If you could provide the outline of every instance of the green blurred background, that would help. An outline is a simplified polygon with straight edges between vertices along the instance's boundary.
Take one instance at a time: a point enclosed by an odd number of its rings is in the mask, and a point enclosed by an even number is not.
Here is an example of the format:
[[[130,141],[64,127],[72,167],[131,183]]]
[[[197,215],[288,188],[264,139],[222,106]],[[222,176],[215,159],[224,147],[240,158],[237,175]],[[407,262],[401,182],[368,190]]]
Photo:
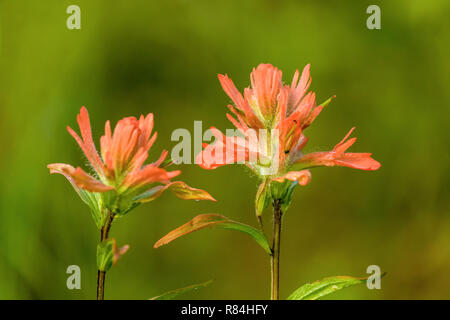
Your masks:
[[[83,104],[89,109],[97,143],[107,118],[115,122],[124,116],[153,112],[159,137],[150,154],[155,160],[163,148],[174,147],[169,137],[175,128],[193,129],[193,120],[202,120],[204,129],[214,125],[221,129],[231,128],[225,116],[228,100],[217,80],[217,73],[228,73],[240,89],[248,86],[250,69],[262,62],[271,63],[281,68],[288,83],[296,69],[312,63],[312,87],[320,102],[336,93],[337,97],[306,132],[310,139],[306,151],[329,150],[354,125],[359,139],[351,151],[370,152],[383,164],[378,172],[366,172],[343,168],[314,168],[312,184],[296,189],[293,203],[285,219],[281,258],[281,297],[285,297],[302,284],[332,275],[364,275],[368,265],[377,264],[387,273],[380,290],[368,290],[364,285],[347,289],[328,297],[338,299],[450,299],[449,133],[450,33],[448,1],[256,1],[169,0],[165,1],[33,0],[0,0],[0,136],[2,177],[0,181],[0,299],[94,299],[96,276],[95,253],[98,235],[89,211],[63,176],[50,176],[45,165],[58,161],[82,166],[86,161],[65,126],[76,128],[76,115]],[[245,235],[227,230],[202,230],[154,251],[153,244],[164,234],[200,213],[216,212],[256,226],[253,203],[258,181],[241,166],[226,166],[210,172],[192,165],[181,165],[181,179],[191,185],[208,190],[219,201],[215,203],[183,201],[169,193],[141,207],[113,226],[111,235],[121,244],[130,243],[131,250],[107,276],[106,299],[146,299],[169,290],[214,278],[213,285],[181,297],[191,299],[264,299],[269,297],[269,262],[263,251]],[[82,30],[66,29],[66,7],[72,3],[81,6]],[[381,30],[366,29],[366,7],[372,3],[381,6]],[[80,265],[82,274],[82,290],[66,289],[67,265]]]

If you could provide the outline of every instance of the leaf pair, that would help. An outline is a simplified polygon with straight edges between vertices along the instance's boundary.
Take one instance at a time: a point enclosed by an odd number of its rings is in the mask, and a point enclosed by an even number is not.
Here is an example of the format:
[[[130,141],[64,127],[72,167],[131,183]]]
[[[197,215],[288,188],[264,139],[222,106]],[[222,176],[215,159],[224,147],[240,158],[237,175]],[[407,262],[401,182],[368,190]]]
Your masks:
[[[197,216],[190,221],[176,229],[172,231],[155,243],[154,248],[157,248],[170,242],[182,236],[207,227],[216,227],[240,231],[248,235],[253,239],[269,254],[271,254],[270,246],[266,238],[262,232],[251,226],[238,222],[232,220],[220,214],[202,214]]]

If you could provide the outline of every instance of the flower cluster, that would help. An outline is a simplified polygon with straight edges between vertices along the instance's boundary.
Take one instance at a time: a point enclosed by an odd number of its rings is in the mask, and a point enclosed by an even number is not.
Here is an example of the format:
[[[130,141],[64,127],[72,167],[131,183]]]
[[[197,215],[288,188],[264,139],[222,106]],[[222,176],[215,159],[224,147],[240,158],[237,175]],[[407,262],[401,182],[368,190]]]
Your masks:
[[[235,117],[227,113],[228,118],[239,131],[242,136],[225,136],[215,128],[211,129],[216,138],[215,143],[205,145],[205,149],[197,156],[197,161],[204,169],[214,169],[222,165],[243,161],[251,168],[263,177],[268,171],[274,180],[281,181],[285,179],[298,180],[304,177],[310,173],[289,170],[293,168],[307,168],[317,166],[345,166],[365,170],[377,170],[381,164],[372,158],[370,153],[346,153],[345,151],[355,142],[356,138],[347,139],[354,128],[347,134],[343,140],[334,147],[332,151],[303,154],[302,151],[308,140],[304,133],[305,129],[311,124],[329,102],[331,98],[322,104],[317,106],[314,92],[307,92],[311,82],[309,64],[305,67],[299,80],[299,70],[295,72],[291,85],[284,85],[282,81],[282,71],[269,64],[261,64],[251,72],[251,87],[244,89],[244,96],[237,90],[232,81],[227,75],[219,75],[219,80],[224,90],[235,104],[227,106]],[[277,168],[275,170],[267,170],[267,167]],[[218,150],[221,151],[218,157]]]
[[[98,153],[93,140],[88,112],[84,106],[76,118],[80,129],[81,137],[70,127],[66,127],[81,148],[93,170],[93,175],[89,174],[79,167],[75,168],[68,164],[57,163],[48,165],[50,172],[63,174],[72,184],[85,201],[89,203],[95,202],[98,210],[98,203],[116,214],[125,214],[140,203],[154,200],[167,189],[171,189],[177,196],[184,199],[209,200],[215,200],[205,191],[189,187],[184,182],[178,181],[171,182],[171,179],[179,175],[181,171],[168,171],[162,167],[164,161],[167,156],[168,152],[164,150],[158,160],[152,163],[144,165],[148,157],[148,153],[157,136],[156,132],[152,135],[154,121],[151,113],[146,116],[141,115],[139,119],[132,117],[127,117],[120,120],[112,133],[110,121],[105,123],[105,133],[100,140],[100,154]]]
[[[210,128],[216,139],[213,143],[204,145],[204,150],[198,155],[196,160],[199,165],[206,169],[214,169],[225,164],[238,163],[244,163],[265,180],[283,183],[286,179],[304,185],[310,181],[311,175],[308,168],[319,166],[344,166],[364,170],[376,170],[380,167],[380,163],[373,159],[370,153],[347,153],[346,150],[355,142],[356,138],[347,140],[353,129],[330,151],[305,154],[302,151],[308,140],[304,133],[306,128],[313,122],[332,98],[317,106],[314,92],[307,92],[311,82],[310,71],[310,64],[305,67],[301,75],[296,71],[290,85],[284,84],[282,80],[282,71],[269,64],[260,64],[250,75],[251,87],[245,89],[243,95],[239,92],[230,78],[226,75],[218,75],[219,80],[225,92],[233,100],[234,105],[227,105],[233,116],[227,113],[227,117],[239,131],[239,135],[227,136],[223,134],[216,128]]]

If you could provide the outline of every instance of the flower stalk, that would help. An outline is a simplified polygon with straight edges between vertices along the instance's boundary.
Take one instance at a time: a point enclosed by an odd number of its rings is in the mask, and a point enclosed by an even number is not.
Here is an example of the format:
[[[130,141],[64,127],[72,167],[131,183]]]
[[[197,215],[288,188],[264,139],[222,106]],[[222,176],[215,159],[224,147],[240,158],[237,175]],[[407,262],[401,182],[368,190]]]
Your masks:
[[[280,250],[280,246],[282,223],[282,219],[281,200],[275,200],[273,204],[273,235],[272,254],[270,258],[271,266],[271,300],[279,300],[279,282]]]
[[[100,243],[108,239],[111,226],[114,219],[115,215],[112,211],[108,211],[105,224],[102,228],[101,231]],[[97,300],[104,300],[104,287],[105,281],[106,271],[104,271],[98,270],[97,287]]]

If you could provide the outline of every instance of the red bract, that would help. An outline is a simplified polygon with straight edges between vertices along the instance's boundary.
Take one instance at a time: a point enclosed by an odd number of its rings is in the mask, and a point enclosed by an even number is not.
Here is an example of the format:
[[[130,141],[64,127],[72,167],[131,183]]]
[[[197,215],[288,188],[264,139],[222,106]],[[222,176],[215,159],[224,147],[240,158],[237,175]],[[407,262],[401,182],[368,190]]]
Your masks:
[[[299,159],[296,163],[310,167],[317,166],[341,166],[364,170],[377,170],[381,165],[380,163],[372,158],[370,153],[344,153],[356,140],[356,138],[352,138],[348,140],[348,138],[355,128],[353,127],[342,140],[334,147],[332,151],[326,152],[316,152],[305,155],[299,158]]]
[[[159,159],[155,162],[145,165],[144,164],[148,157],[148,153],[157,136],[156,131],[152,136],[153,124],[153,114],[143,115],[138,119],[129,117],[119,120],[112,134],[109,120],[105,126],[105,134],[100,138],[101,158],[98,153],[92,138],[91,127],[88,113],[85,107],[82,107],[77,117],[77,121],[81,132],[81,137],[68,126],[67,129],[77,142],[87,158],[95,173],[95,177],[87,173],[80,168],[75,168],[67,164],[53,164],[47,165],[51,173],[59,173],[64,175],[77,187],[88,191],[104,193],[112,190],[118,196],[127,197],[130,203],[135,200],[140,202],[152,200],[164,190],[170,187],[175,191],[176,195],[184,199],[200,199],[215,200],[205,191],[191,188],[182,182],[170,182],[170,180],[182,172],[178,170],[169,172],[160,167],[167,155],[167,151],[163,151]],[[163,184],[164,189],[160,186],[149,188],[155,183]]]
[[[297,70],[290,85],[282,84],[282,71],[269,64],[260,64],[250,75],[251,87],[244,90],[244,96],[238,91],[230,78],[226,75],[218,75],[219,80],[224,90],[235,104],[227,106],[234,115],[227,114],[227,117],[240,132],[241,137],[223,135],[219,130],[212,128],[216,140],[213,144],[206,145],[204,150],[197,156],[197,164],[206,169],[214,169],[225,164],[238,163],[244,163],[261,176],[270,176],[272,180],[280,182],[286,180],[299,181],[303,185],[310,181],[310,174],[307,170],[297,171],[289,171],[295,168],[305,169],[316,166],[345,166],[365,170],[377,170],[381,165],[367,153],[345,153],[346,149],[352,145],[356,138],[345,141],[348,136],[330,152],[320,152],[303,155],[302,151],[308,140],[304,133],[305,129],[311,124],[332,98],[320,105],[316,104],[315,96],[313,92],[306,93],[311,83],[309,64],[304,68],[302,74]]]

